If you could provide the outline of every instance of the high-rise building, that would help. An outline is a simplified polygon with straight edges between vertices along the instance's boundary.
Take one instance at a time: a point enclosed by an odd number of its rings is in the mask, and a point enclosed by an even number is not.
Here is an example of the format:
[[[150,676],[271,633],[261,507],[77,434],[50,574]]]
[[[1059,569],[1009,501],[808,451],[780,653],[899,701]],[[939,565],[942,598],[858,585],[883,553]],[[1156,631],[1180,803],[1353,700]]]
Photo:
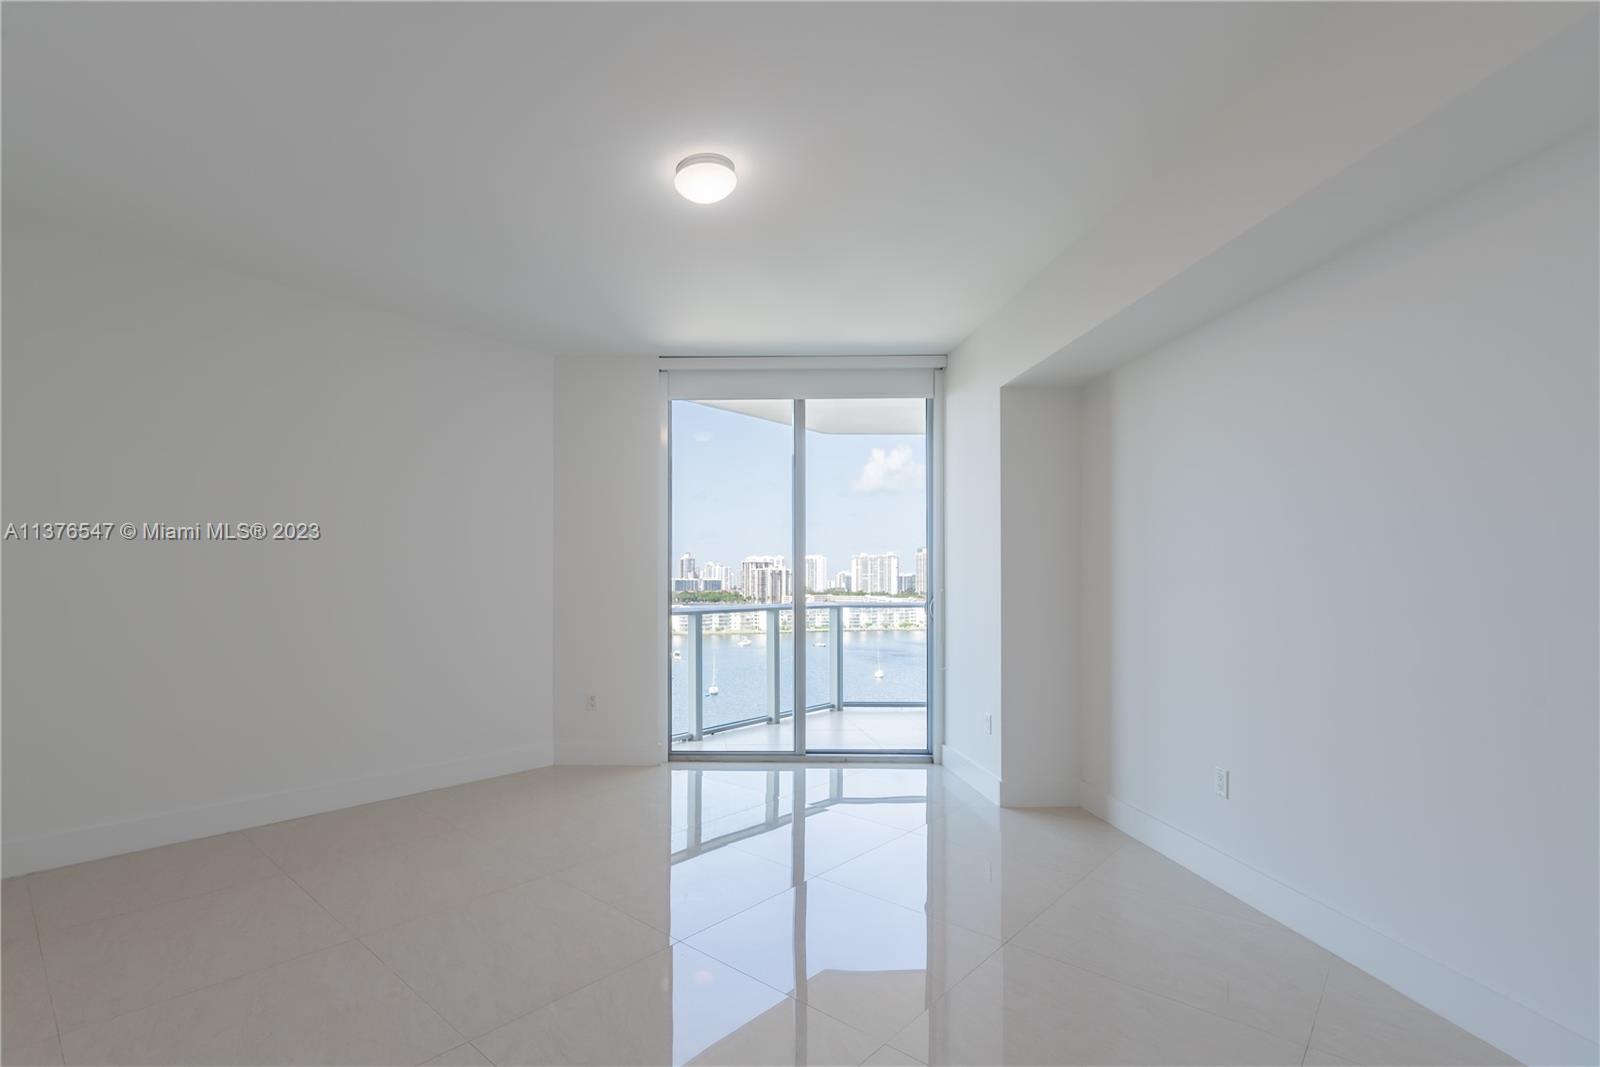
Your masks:
[[[847,591],[851,591],[853,587],[852,576],[850,572],[842,571],[835,574],[832,584],[832,588]]]
[[[681,580],[686,579],[693,579],[698,577],[695,558],[690,553],[686,552],[678,559],[678,569],[677,578]]]
[[[716,582],[715,588],[720,590],[728,587],[730,575],[727,568],[717,562],[707,562],[700,567],[699,576],[707,589],[711,588],[709,583]]]
[[[904,594],[915,592],[916,576],[913,574],[903,574],[898,576],[897,589],[897,593]]]
[[[740,592],[746,597],[761,603],[776,603],[785,601],[792,595],[793,575],[782,556],[751,556],[744,559],[741,566],[741,579]]]
[[[926,597],[929,589],[929,576],[928,551],[926,547],[921,547],[916,552],[914,558],[914,591]]]
[[[825,555],[805,555],[804,564],[805,587],[807,592],[821,592],[827,588],[827,564]]]
[[[854,592],[892,594],[898,591],[899,568],[897,555],[893,553],[876,554],[858,554],[852,557],[852,588]]]

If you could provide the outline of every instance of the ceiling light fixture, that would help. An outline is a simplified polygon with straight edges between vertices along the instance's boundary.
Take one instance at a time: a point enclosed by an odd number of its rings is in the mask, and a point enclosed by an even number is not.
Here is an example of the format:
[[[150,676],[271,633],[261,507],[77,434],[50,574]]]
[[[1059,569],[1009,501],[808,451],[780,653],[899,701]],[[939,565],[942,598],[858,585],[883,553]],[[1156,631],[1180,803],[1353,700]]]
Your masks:
[[[710,204],[720,201],[729,195],[737,184],[737,176],[732,161],[722,155],[711,153],[702,153],[689,156],[678,163],[674,179],[674,187],[685,198],[697,204]]]

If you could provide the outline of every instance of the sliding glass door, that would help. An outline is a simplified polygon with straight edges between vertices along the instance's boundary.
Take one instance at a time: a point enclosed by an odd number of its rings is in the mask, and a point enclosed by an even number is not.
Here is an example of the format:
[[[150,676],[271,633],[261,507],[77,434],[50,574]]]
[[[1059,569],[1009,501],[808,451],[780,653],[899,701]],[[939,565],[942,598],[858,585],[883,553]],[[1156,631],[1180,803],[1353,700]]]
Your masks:
[[[668,658],[671,752],[676,756],[927,755],[932,744],[932,485],[929,442],[933,408],[930,398],[672,399],[669,403],[669,573]]]
[[[807,752],[928,752],[929,745],[928,547],[929,543],[928,401],[922,398],[814,399],[805,403],[806,497],[807,705],[827,713],[808,716],[805,741]]]
[[[708,403],[674,400],[671,406],[670,687],[672,752],[790,753],[794,752],[794,699],[793,572],[787,561],[793,538],[794,403],[785,399]]]

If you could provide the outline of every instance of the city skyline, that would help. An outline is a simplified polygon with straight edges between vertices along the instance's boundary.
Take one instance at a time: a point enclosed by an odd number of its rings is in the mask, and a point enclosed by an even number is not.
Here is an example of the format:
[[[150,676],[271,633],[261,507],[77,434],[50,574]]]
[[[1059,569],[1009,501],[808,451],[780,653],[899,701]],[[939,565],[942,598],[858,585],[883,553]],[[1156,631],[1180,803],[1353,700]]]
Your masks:
[[[672,576],[678,578],[678,558],[687,550],[699,561],[718,563],[736,573],[747,556],[782,556],[793,569],[789,493],[794,434],[790,425],[692,402],[678,401],[672,404]],[[807,434],[807,554],[827,560],[826,575],[849,570],[852,555],[896,555],[904,572],[926,541],[925,436],[921,434],[812,434]]]
[[[744,555],[735,565],[726,565],[716,560],[702,560],[691,550],[681,553],[672,563],[670,583],[673,592],[702,591],[738,591],[764,602],[777,602],[792,597],[796,571],[787,557],[780,553]],[[927,596],[928,559],[926,546],[921,546],[914,552],[911,569],[903,567],[897,553],[852,553],[849,570],[829,571],[827,556],[807,553],[802,574],[808,592],[816,593],[842,589],[850,592],[889,595],[914,592]]]

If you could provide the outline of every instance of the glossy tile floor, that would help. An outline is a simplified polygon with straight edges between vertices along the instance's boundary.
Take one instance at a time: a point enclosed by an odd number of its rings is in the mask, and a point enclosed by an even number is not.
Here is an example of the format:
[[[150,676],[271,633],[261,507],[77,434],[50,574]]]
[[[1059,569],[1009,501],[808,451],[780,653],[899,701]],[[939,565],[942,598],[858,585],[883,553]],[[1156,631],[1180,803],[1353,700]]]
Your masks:
[[[842,711],[814,711],[807,716],[807,744],[810,749],[840,752],[926,752],[928,747],[926,707],[884,708],[848,707]],[[757,753],[788,752],[793,749],[793,728],[791,718],[776,724],[765,722],[709,734],[700,741],[675,741],[672,749],[677,752],[716,752]]]
[[[680,768],[545,769],[13,879],[4,883],[3,1057],[7,1063],[142,1064],[1122,1063],[1137,1064],[1466,1064],[1507,1062],[1491,1048],[1081,811],[999,811],[938,768]]]

